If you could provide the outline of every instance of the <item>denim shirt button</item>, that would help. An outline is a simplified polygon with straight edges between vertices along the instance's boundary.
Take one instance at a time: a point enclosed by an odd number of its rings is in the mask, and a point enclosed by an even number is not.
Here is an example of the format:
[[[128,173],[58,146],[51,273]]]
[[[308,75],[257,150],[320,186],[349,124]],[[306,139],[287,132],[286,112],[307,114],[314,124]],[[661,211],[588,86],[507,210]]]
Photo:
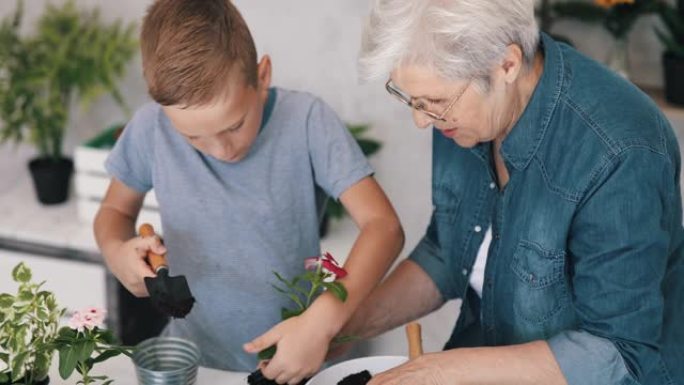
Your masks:
[[[467,276],[468,274],[468,269],[464,268],[462,271],[462,275]]]
[[[494,182],[492,182],[489,184],[489,188],[491,189],[495,189],[496,185]]]
[[[478,225],[479,226],[475,226],[474,229],[475,232],[478,233],[482,231],[482,227]]]

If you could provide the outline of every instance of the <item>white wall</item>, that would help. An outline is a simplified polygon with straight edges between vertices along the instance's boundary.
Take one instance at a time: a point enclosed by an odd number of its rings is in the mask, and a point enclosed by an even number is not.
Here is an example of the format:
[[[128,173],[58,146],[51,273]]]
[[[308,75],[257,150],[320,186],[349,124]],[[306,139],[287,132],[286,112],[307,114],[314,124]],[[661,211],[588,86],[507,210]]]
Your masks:
[[[355,68],[362,21],[368,9],[369,0],[290,0],[286,1],[236,0],[253,32],[259,53],[271,55],[274,65],[274,83],[280,86],[309,91],[320,96],[335,108],[344,120],[352,122],[369,123],[373,126],[370,134],[384,142],[384,148],[371,160],[377,171],[377,177],[397,208],[406,229],[408,250],[418,241],[428,220],[430,175],[430,134],[414,129],[407,109],[387,96],[380,81],[364,85],[358,85]],[[634,78],[638,83],[661,84],[660,48],[651,32],[653,19],[640,21],[632,36],[631,52]],[[111,124],[126,118],[108,97],[103,97],[87,114],[77,109],[66,142],[67,150]],[[557,24],[555,31],[572,37],[579,48],[599,59],[603,59],[611,46],[610,37],[598,27],[589,27],[575,23],[564,22]],[[106,20],[121,18],[139,23],[151,0],[77,0],[78,4],[85,6],[99,6]],[[147,98],[138,56],[131,65],[130,71],[120,86],[130,105],[134,107],[144,102]],[[28,28],[42,10],[46,0],[25,0]],[[14,9],[14,0],[0,0],[0,17],[7,15]],[[7,145],[0,148],[0,154],[8,152]]]

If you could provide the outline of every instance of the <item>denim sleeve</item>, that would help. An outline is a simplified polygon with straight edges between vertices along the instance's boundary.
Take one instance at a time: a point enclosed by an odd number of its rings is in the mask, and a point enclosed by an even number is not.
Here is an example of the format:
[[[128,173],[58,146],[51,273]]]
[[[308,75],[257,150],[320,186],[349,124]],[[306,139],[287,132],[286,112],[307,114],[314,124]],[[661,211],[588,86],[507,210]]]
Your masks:
[[[565,332],[550,339],[549,344],[569,384],[644,384],[644,375],[662,362],[658,346],[662,326],[664,303],[661,286],[666,269],[671,230],[674,226],[676,190],[674,168],[667,155],[647,147],[633,147],[615,156],[603,169],[596,173],[595,181],[580,204],[571,228],[568,244],[572,263],[571,272],[575,308],[579,324],[578,331]]]
[[[440,292],[444,300],[448,300],[456,298],[460,295],[453,275],[454,273],[448,258],[443,255],[443,250],[440,246],[437,234],[439,222],[435,218],[434,210],[426,233],[410,254],[409,259],[414,262],[425,271],[435,284]]]
[[[151,103],[144,106],[137,111],[125,128],[105,162],[105,167],[110,176],[116,178],[129,187],[141,193],[147,193],[152,187],[152,166],[153,152],[152,139],[157,122],[159,109],[158,105]]]
[[[347,189],[365,177],[373,174],[373,171],[359,146],[345,125],[331,108],[320,99],[316,99],[312,106],[307,119],[307,133],[308,147],[315,178],[316,184],[322,188],[327,194],[336,199]]]

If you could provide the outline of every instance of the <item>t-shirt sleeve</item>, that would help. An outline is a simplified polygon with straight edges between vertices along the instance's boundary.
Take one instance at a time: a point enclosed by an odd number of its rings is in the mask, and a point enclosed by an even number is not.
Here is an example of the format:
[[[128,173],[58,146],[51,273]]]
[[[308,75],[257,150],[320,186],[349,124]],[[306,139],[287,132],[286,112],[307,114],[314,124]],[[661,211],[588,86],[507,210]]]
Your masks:
[[[347,189],[367,176],[372,175],[373,171],[359,146],[345,125],[331,108],[320,99],[316,99],[312,105],[307,118],[307,136],[309,153],[313,169],[315,181],[327,194],[336,199]]]
[[[140,109],[126,126],[107,159],[105,163],[105,167],[110,176],[119,180],[129,187],[141,193],[147,193],[152,187],[153,138],[159,111],[154,105],[147,105]]]

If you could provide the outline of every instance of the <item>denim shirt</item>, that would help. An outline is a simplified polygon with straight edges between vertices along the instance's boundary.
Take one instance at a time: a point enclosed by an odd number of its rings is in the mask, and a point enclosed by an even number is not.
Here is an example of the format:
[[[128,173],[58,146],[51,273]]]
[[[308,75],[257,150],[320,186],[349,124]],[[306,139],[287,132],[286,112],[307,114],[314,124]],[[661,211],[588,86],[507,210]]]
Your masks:
[[[468,346],[501,346],[546,339],[569,385],[608,384],[684,384],[684,261],[679,148],[672,129],[655,104],[631,84],[566,45],[559,44],[543,33],[541,45],[545,58],[543,74],[521,118],[504,141],[500,150],[511,179],[501,191],[495,181],[491,143],[483,143],[466,150],[434,130],[432,199],[434,208],[427,232],[410,256],[433,280],[445,299],[463,298],[461,313],[445,349]],[[489,225],[493,233],[485,271],[482,299],[469,287],[469,277],[481,242]]]

